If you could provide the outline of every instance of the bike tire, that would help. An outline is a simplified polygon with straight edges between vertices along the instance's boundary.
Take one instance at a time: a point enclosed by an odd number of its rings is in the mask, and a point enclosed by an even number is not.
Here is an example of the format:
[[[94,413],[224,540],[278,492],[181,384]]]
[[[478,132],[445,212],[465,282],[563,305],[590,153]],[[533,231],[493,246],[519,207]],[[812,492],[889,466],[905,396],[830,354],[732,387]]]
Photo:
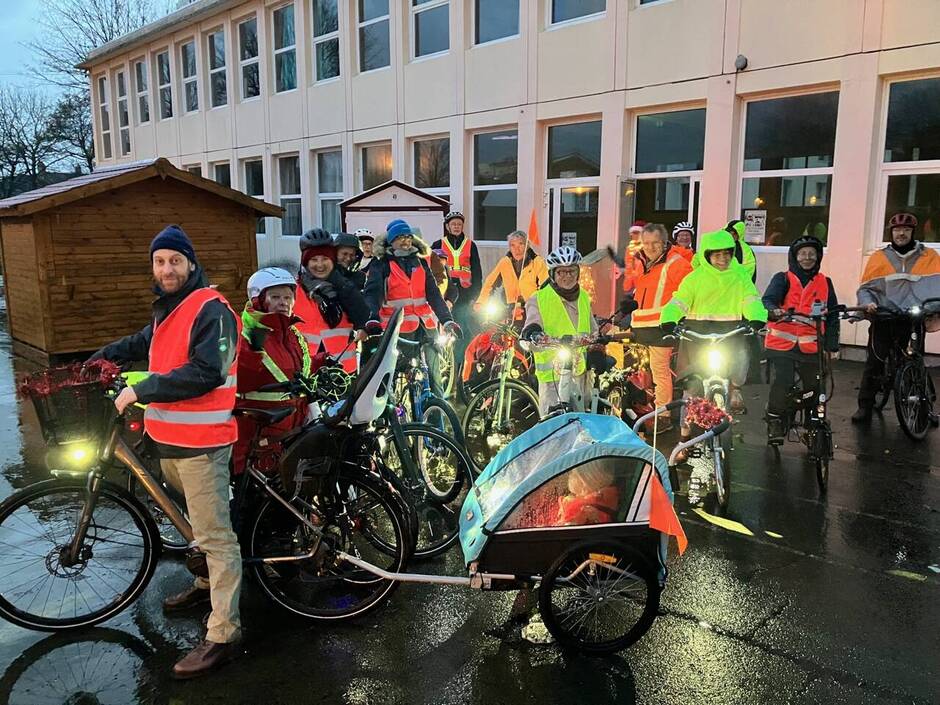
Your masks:
[[[19,626],[38,631],[59,632],[96,625],[120,613],[138,598],[152,577],[161,553],[161,542],[154,521],[145,508],[125,489],[115,484],[101,481],[95,516],[114,521],[103,509],[106,502],[117,508],[116,517],[124,512],[140,535],[139,564],[122,569],[133,572],[128,584],[109,600],[96,593],[105,604],[96,610],[88,600],[96,597],[80,593],[79,580],[74,581],[71,600],[77,609],[71,617],[62,617],[62,606],[70,598],[67,585],[59,600],[59,611],[55,617],[31,612],[32,602],[24,608],[12,604],[13,591],[23,585],[6,588],[0,582],[0,616]],[[22,525],[30,526],[16,511],[39,499],[48,498],[51,503],[41,511],[27,511],[29,516],[44,517],[48,525],[43,531],[53,544],[48,551],[31,552],[42,561],[42,568],[52,579],[69,576],[56,575],[55,571],[69,571],[73,569],[57,563],[61,549],[71,537],[67,530],[56,534],[52,522],[58,513],[65,522],[70,515],[73,523],[85,501],[86,481],[78,478],[66,480],[47,480],[20,490],[0,504],[0,543],[15,548],[22,539],[11,540],[4,537],[4,523],[13,519],[20,521],[15,532],[19,536],[25,535]],[[74,576],[86,582],[97,575],[87,569],[96,558],[103,569],[117,575],[115,566],[104,566],[100,547],[97,555],[89,548],[89,555]],[[39,577],[27,582],[30,592],[40,596],[48,579],[39,570]],[[119,530],[113,528],[110,535],[92,538],[92,545],[132,545],[111,539]],[[59,495],[74,495],[75,505],[64,509],[56,509],[55,498]],[[42,609],[47,607],[52,597],[54,582],[49,588]],[[79,596],[88,609],[87,613],[78,614]],[[86,543],[94,530],[100,530],[102,526],[92,525],[86,535]],[[8,566],[0,580],[11,577],[14,573]],[[11,551],[6,549],[0,561],[10,557]],[[15,572],[23,571],[25,565],[20,565]]]
[[[455,363],[455,355],[453,345],[447,345],[444,349],[439,352],[439,367],[441,382],[441,388],[442,394],[445,399],[450,398],[454,392],[457,373]]]
[[[732,465],[731,457],[732,443],[732,432],[730,428],[717,436],[710,439],[708,452],[712,453],[716,478],[716,510],[720,513],[726,513],[730,500]],[[727,401],[722,393],[711,394],[709,401],[715,406],[723,410],[727,409]]]
[[[928,372],[922,360],[905,360],[898,370],[894,383],[895,410],[900,425],[904,433],[913,440],[920,441],[924,439],[930,427],[930,391],[928,383]]]
[[[464,443],[464,437],[459,416],[451,405],[445,400],[432,395],[423,404],[421,418],[416,421],[436,428],[443,433],[450,436],[460,444]]]
[[[365,615],[386,602],[398,585],[398,581],[378,577],[343,560],[337,551],[345,551],[390,572],[403,572],[410,556],[406,525],[396,500],[381,482],[369,475],[341,475],[330,481],[329,490],[310,500],[328,513],[321,526],[323,533],[319,539],[273,498],[262,503],[249,525],[248,566],[253,577],[271,600],[292,613],[317,621],[342,621]],[[393,556],[380,549],[377,555],[362,553],[374,539],[363,529],[375,523],[362,514],[356,504],[365,509],[380,508],[383,538],[396,548]],[[263,564],[259,558],[304,555],[315,550],[313,557],[295,561]],[[316,596],[323,603],[312,604],[318,586],[323,588],[332,587],[336,593]],[[347,534],[351,531],[361,532],[366,543],[352,544]],[[302,541],[315,544],[308,550]]]
[[[827,421],[822,423],[819,427],[812,431],[810,438],[810,448],[811,456],[814,462],[818,487],[821,494],[825,494],[828,488],[830,464],[833,454],[832,434]]]
[[[491,381],[482,387],[472,399],[466,410],[462,425],[465,445],[467,452],[477,469],[481,471],[503,446],[540,421],[538,397],[531,388],[520,382],[507,380],[503,383],[499,379]],[[502,404],[508,408],[501,411],[502,422],[499,428],[494,428],[495,402],[501,384],[505,384]]]

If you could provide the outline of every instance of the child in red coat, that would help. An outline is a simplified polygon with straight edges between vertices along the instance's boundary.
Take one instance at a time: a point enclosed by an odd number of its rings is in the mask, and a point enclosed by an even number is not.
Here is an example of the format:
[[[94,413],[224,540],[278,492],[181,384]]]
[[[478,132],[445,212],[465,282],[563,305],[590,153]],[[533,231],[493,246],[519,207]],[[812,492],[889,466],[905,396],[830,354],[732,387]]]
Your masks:
[[[556,525],[586,525],[608,523],[615,520],[620,499],[620,490],[614,483],[613,474],[607,470],[598,468],[582,467],[568,472],[568,489],[569,493],[559,498]]]

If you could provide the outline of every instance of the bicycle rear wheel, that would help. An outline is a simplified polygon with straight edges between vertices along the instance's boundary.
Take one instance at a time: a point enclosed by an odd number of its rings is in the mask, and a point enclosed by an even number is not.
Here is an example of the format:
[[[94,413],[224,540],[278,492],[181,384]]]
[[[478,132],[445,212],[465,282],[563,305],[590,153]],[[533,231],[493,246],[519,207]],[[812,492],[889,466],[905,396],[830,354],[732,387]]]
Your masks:
[[[454,354],[454,349],[452,345],[448,345],[439,351],[439,369],[442,395],[445,399],[450,398],[454,391],[455,384],[456,370]]]
[[[930,419],[931,407],[928,373],[921,359],[904,361],[895,378],[894,389],[896,413],[901,427],[905,434],[913,440],[923,440],[930,426]]]
[[[471,401],[466,410],[463,422],[463,430],[466,447],[471,459],[478,470],[482,470],[496,454],[512,440],[540,421],[538,397],[527,385],[509,380],[502,382],[497,379],[485,384]]]
[[[415,421],[426,424],[451,437],[459,443],[463,443],[463,434],[457,413],[449,403],[435,396],[430,396],[425,399],[422,405],[421,418]]]

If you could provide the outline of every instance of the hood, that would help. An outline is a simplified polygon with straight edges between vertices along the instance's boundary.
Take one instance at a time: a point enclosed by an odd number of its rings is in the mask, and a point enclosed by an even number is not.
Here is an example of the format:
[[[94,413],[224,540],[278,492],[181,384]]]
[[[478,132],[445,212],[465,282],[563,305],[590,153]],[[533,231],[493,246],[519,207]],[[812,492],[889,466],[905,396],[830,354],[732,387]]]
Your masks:
[[[788,252],[788,261],[789,271],[796,275],[804,284],[810,279],[814,277],[820,270],[823,256],[823,245],[817,238],[811,237],[801,237],[792,243]],[[808,245],[813,246],[816,250],[818,256],[816,266],[810,270],[804,270],[799,264],[796,257],[797,251]]]
[[[388,254],[388,250],[386,242],[386,234],[384,233],[376,237],[373,246],[373,256],[377,259],[385,259]],[[413,236],[413,244],[417,250],[417,256],[426,257],[431,254],[431,249],[429,245],[418,236]]]
[[[746,226],[744,222],[739,220],[731,221],[727,227],[726,225],[726,231],[730,232],[731,227],[736,232],[739,240],[743,241],[745,236]]]
[[[731,249],[735,249],[735,242],[733,236],[726,230],[723,229],[702,234],[699,239],[699,245],[698,250],[694,256],[692,262],[694,268],[704,267],[716,274],[725,274],[712,266],[706,259],[706,253],[713,250]],[[726,271],[729,272],[741,267],[741,264],[736,261],[733,257],[729,267]]]

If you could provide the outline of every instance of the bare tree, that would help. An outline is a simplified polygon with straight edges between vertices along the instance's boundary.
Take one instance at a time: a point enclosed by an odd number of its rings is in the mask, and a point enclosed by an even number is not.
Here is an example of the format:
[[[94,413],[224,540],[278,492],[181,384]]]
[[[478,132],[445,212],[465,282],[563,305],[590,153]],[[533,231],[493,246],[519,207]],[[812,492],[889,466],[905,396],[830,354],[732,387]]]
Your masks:
[[[94,138],[89,97],[87,89],[82,91],[71,91],[59,100],[52,115],[51,128],[57,144],[57,151],[60,159],[78,162],[89,171],[94,170]]]
[[[57,137],[53,126],[54,102],[42,92],[36,89],[18,87],[0,86],[0,166],[4,179],[3,190],[10,194],[22,184],[31,189],[38,188],[46,183],[45,175],[49,168],[62,160]]]

